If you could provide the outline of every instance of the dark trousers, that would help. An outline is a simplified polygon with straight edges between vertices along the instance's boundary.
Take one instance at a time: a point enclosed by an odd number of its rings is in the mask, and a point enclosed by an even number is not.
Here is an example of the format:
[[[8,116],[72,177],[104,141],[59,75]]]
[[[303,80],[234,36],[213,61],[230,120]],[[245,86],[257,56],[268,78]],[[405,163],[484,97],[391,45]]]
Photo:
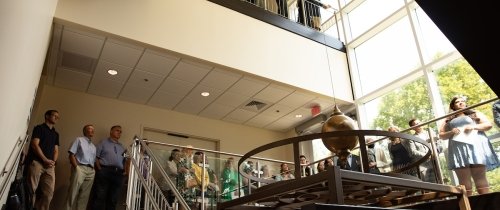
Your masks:
[[[107,167],[100,170],[101,171],[97,171],[95,179],[94,188],[95,189],[92,208],[94,210],[115,210],[118,200],[122,185],[123,185],[123,170],[119,170],[112,168],[107,168]]]

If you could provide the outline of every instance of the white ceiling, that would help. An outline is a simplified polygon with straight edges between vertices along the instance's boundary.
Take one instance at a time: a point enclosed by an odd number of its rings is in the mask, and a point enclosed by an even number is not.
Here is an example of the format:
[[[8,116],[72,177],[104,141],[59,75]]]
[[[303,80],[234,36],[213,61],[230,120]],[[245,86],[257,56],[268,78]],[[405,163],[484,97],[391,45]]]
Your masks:
[[[333,109],[334,101],[327,98],[313,93],[247,74],[196,60],[187,56],[181,56],[162,50],[148,48],[134,42],[98,34],[89,30],[80,28],[76,29],[57,24],[54,27],[46,72],[47,78],[47,84],[87,93],[179,112],[235,123],[278,131],[287,131],[311,118],[311,107],[319,105],[324,113],[328,113]],[[345,102],[336,100],[342,111],[349,105]],[[106,72],[110,69],[118,70],[118,75],[112,76]],[[203,91],[211,92],[207,98],[200,95]],[[296,118],[296,114],[301,114],[303,118]],[[257,101],[265,104],[261,105],[251,101]],[[250,103],[254,105],[245,106]]]

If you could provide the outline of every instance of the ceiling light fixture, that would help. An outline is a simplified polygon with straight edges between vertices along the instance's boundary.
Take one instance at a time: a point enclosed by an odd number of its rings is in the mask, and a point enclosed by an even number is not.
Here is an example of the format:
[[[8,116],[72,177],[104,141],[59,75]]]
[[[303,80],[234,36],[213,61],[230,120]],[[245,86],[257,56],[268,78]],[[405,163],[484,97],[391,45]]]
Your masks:
[[[113,76],[118,74],[118,72],[116,70],[110,69],[106,72],[108,72],[108,74],[113,75]]]
[[[296,114],[295,117],[298,118],[302,118],[302,115],[300,114]]]
[[[211,94],[208,92],[202,92],[201,95],[205,97],[209,96]]]

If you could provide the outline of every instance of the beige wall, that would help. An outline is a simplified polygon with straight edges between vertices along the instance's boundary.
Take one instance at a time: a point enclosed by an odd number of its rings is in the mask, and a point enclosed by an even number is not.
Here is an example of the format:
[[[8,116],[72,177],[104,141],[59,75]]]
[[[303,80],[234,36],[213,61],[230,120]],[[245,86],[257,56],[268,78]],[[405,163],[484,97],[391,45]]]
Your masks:
[[[198,117],[191,115],[154,108],[146,106],[102,97],[49,86],[45,86],[39,99],[39,105],[35,111],[30,128],[37,124],[43,122],[43,113],[48,109],[55,109],[59,111],[61,117],[55,127],[60,134],[60,154],[56,170],[56,192],[53,201],[53,209],[61,209],[69,183],[70,166],[68,160],[67,151],[70,144],[76,137],[82,135],[82,127],[88,123],[94,124],[96,128],[96,134],[95,143],[107,137],[111,126],[117,124],[123,125],[122,143],[129,145],[134,135],[140,135],[143,127],[154,128],[203,137],[220,140],[221,151],[243,154],[254,148],[270,142],[286,138],[290,133],[275,132],[267,130]],[[286,149],[261,157],[292,160],[291,149]]]
[[[331,66],[335,83],[335,96],[347,102],[353,101],[346,59],[346,54],[335,50],[328,50],[329,64],[325,46],[287,31],[215,4],[205,0],[149,0],[145,1],[127,0],[83,1],[60,0],[55,15],[57,21],[81,25],[169,50],[264,77],[294,86],[329,96],[333,96],[329,67]]]
[[[10,167],[13,163],[14,158],[7,162],[9,156],[13,150],[17,151],[20,147],[15,146],[18,139],[24,139],[28,128],[29,113],[35,97],[35,93],[43,66],[48,44],[53,15],[57,4],[57,0],[32,1],[28,0],[26,1],[1,1],[0,6],[0,95],[2,101],[0,104],[0,132],[2,136],[0,154],[0,168],[6,166]],[[0,176],[0,183],[10,183],[10,180],[6,180],[6,176]],[[6,192],[0,197],[0,204],[5,204]],[[6,186],[7,192],[10,186]]]

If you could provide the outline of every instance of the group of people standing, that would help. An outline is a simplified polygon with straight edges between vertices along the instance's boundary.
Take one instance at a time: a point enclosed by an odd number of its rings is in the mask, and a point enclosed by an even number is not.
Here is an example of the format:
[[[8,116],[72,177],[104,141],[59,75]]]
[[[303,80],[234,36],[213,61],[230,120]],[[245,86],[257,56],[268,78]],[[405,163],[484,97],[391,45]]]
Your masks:
[[[436,147],[437,154],[444,153],[448,169],[454,171],[458,179],[458,183],[464,186],[468,194],[472,195],[472,188],[474,183],[477,193],[482,194],[489,192],[489,185],[486,176],[487,171],[500,167],[500,162],[485,132],[491,129],[493,125],[484,114],[476,110],[471,109],[459,111],[466,108],[466,98],[462,96],[452,97],[449,108],[454,114],[445,119],[439,128],[439,133],[437,134],[431,130],[430,133],[424,131],[418,119],[414,118],[409,120],[408,125],[413,129],[413,135],[430,144],[432,137],[437,138]],[[403,169],[400,173],[418,177],[423,181],[437,183],[436,168],[432,159],[427,159],[417,167],[407,168],[412,164],[427,154],[429,149],[423,144],[406,139],[394,137],[389,137],[390,142],[375,143],[373,138],[366,138],[369,173],[386,173]],[[359,156],[350,153],[344,166],[338,160],[335,165],[348,170],[360,171]],[[500,128],[500,100],[492,105],[494,121]],[[331,157],[317,163],[317,171],[322,172],[330,165],[335,163]],[[390,126],[387,131],[394,132],[401,132],[397,126]]]
[[[469,196],[473,194],[472,188],[474,183],[477,193],[482,194],[489,192],[489,185],[485,172],[500,167],[500,162],[485,132],[491,129],[493,125],[484,114],[476,110],[471,109],[460,111],[467,107],[465,96],[456,96],[450,101],[449,108],[453,114],[444,120],[440,126],[438,136],[441,141],[446,140],[448,146],[444,149],[438,146],[436,151],[444,152],[447,162],[448,169],[453,170],[457,176],[459,184],[464,186]],[[422,157],[427,153],[427,148],[420,144],[409,140],[391,137],[388,147],[393,169],[397,169],[405,167]],[[421,177],[422,181],[436,182],[435,169],[431,160],[427,160],[418,167],[402,172],[411,175]],[[420,122],[416,119],[411,119],[408,124],[415,130],[414,134],[423,140],[429,141],[434,134],[429,135],[419,126]],[[391,126],[387,131],[400,132],[397,127]],[[497,105],[493,104],[493,112],[495,118],[495,109]]]
[[[72,210],[72,209],[85,210],[87,207],[91,193],[94,195],[90,204],[92,209],[99,210],[108,210],[115,209],[118,199],[123,180],[127,173],[126,167],[128,167],[125,155],[126,151],[125,147],[119,142],[121,135],[121,126],[117,125],[111,127],[110,136],[102,141],[96,146],[93,142],[95,127],[91,124],[87,124],[82,128],[83,135],[75,138],[68,150],[68,156],[71,167],[70,183],[67,195],[65,209]],[[25,174],[29,185],[32,203],[33,207],[39,210],[48,210],[54,193],[55,181],[55,167],[59,157],[59,134],[54,127],[60,117],[58,110],[49,110],[45,112],[45,122],[34,127],[30,144],[25,164]]]
[[[71,174],[65,209],[87,209],[88,202],[94,210],[115,209],[124,179],[127,175],[129,163],[126,157],[126,149],[119,141],[122,131],[121,125],[111,126],[109,137],[103,140],[96,146],[94,140],[95,127],[90,123],[82,128],[83,135],[75,138],[68,150],[68,156],[71,167]],[[438,136],[442,140],[448,140],[448,148],[445,153],[448,168],[454,171],[458,178],[459,184],[464,185],[467,192],[471,196],[473,183],[478,194],[489,193],[489,185],[485,172],[499,167],[500,163],[485,132],[492,128],[492,124],[483,113],[471,109],[456,112],[467,107],[465,97],[457,96],[451,100],[449,107],[453,114],[445,120],[439,128]],[[53,196],[55,184],[55,167],[59,157],[59,134],[54,127],[60,117],[58,110],[47,110],[44,116],[45,122],[34,127],[25,165],[25,174],[30,190],[33,206],[38,210],[48,210]],[[173,149],[165,168],[171,180],[175,181],[176,187],[187,202],[193,205],[201,189],[219,192],[218,178],[214,171],[210,169],[202,152],[193,153],[191,145],[181,149]],[[388,164],[395,170],[405,167],[414,162],[415,157],[421,158],[428,152],[426,146],[404,139],[391,137],[387,147],[388,155],[380,148],[376,148],[372,138],[367,139],[367,147],[370,173],[386,173]],[[227,158],[221,176],[222,199],[229,200],[234,198],[239,175],[234,166],[234,158]],[[423,181],[436,182],[435,169],[431,160],[427,160],[417,168],[401,172],[411,175],[421,177]],[[408,124],[413,128],[415,135],[427,142],[433,135],[429,136],[421,127],[419,119],[411,119]],[[280,173],[273,177],[278,181],[294,178],[286,163],[280,165]],[[343,168],[360,172],[359,156],[351,155]],[[302,176],[310,176],[313,172],[305,156],[300,155]],[[500,101],[493,105],[495,121],[500,127]],[[320,172],[335,162],[331,160],[318,163],[317,171]],[[168,185],[165,189],[168,201],[173,204],[175,197]],[[388,131],[399,132],[398,127],[390,126]]]
[[[180,149],[173,149],[167,162],[165,168],[170,180],[173,182],[174,186],[170,186],[164,182],[162,187],[169,203],[172,204],[175,202],[175,196],[172,187],[176,188],[186,202],[191,208],[195,208],[202,204],[206,204],[208,202],[199,200],[203,191],[205,197],[215,198],[215,194],[219,192],[218,177],[213,169],[212,170],[204,153],[200,151],[194,152],[191,145],[189,145]]]
[[[331,8],[331,5],[322,3],[320,0],[297,0],[296,6],[297,8],[297,22],[314,29],[321,31],[321,14],[320,7],[326,9]],[[289,9],[288,0],[245,0],[248,2],[258,6],[274,13],[282,16],[288,18],[289,16]]]

